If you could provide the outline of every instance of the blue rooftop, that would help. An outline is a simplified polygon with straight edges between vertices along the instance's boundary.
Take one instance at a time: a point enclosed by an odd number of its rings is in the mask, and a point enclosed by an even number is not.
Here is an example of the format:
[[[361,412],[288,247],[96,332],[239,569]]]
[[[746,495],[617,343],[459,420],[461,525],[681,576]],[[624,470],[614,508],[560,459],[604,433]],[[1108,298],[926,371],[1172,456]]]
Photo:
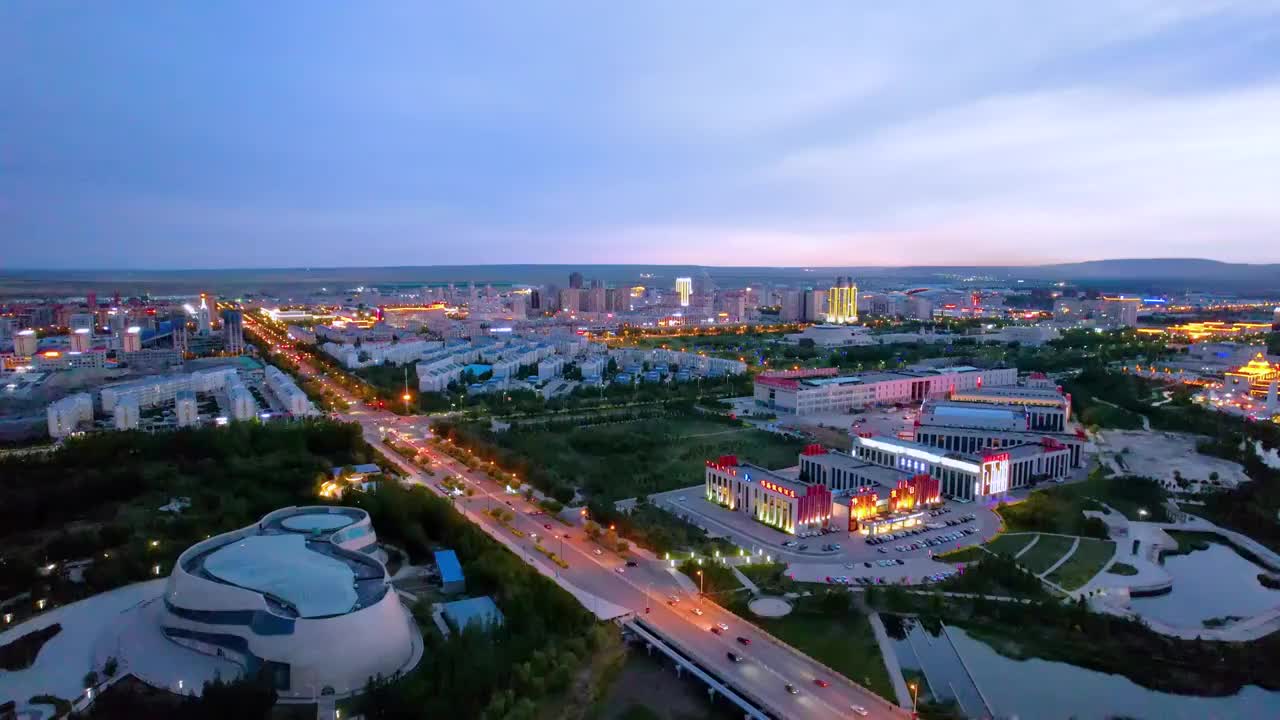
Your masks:
[[[503,621],[503,615],[490,596],[482,596],[442,604],[442,613],[452,624],[460,629],[465,627],[469,624],[476,623],[482,625],[501,625]]]
[[[442,583],[460,582],[464,581],[464,576],[455,552],[451,550],[444,550],[435,552],[435,559],[441,574]]]

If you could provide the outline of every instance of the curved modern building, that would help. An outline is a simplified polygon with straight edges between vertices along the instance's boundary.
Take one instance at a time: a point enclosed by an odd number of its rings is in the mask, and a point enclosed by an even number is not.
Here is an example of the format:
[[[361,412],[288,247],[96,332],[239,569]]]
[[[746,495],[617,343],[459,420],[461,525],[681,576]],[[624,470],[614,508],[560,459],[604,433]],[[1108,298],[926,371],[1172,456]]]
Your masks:
[[[368,514],[354,507],[290,507],[270,513],[254,525],[211,538],[189,548],[180,557],[166,585],[160,629],[168,639],[194,651],[232,660],[249,674],[267,669],[282,697],[313,697],[325,694],[342,695],[362,689],[369,677],[407,670],[413,661],[416,629],[389,580]]]

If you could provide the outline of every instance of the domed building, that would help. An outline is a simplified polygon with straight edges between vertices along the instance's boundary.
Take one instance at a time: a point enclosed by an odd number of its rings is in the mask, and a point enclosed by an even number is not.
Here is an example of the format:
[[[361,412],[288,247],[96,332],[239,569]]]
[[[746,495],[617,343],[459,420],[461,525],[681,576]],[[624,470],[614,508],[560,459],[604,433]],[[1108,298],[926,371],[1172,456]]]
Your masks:
[[[158,617],[161,632],[169,640],[191,650],[234,663],[246,674],[267,670],[282,698],[344,695],[361,689],[370,677],[406,671],[416,663],[421,642],[411,618],[390,582],[368,513],[353,507],[289,507],[270,513],[254,525],[207,539],[182,553],[168,579]]]

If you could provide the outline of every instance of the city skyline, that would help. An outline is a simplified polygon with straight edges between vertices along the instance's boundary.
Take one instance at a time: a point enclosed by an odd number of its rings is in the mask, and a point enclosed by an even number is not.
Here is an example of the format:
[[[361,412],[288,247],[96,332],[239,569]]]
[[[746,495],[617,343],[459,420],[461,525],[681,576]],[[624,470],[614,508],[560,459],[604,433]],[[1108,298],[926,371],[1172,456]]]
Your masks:
[[[0,120],[0,221],[11,239],[0,258],[6,268],[218,268],[519,263],[644,263],[816,267],[1032,265],[1145,255],[1259,263],[1280,261],[1280,214],[1267,195],[1280,152],[1278,67],[1265,42],[1276,8],[1255,4],[1142,4],[1058,11],[988,4],[920,13],[817,7],[802,17],[771,7],[657,5],[599,11],[566,3],[537,9],[326,9],[226,4],[215,7],[78,8],[49,3],[6,6],[0,21],[0,101],[13,110]]]

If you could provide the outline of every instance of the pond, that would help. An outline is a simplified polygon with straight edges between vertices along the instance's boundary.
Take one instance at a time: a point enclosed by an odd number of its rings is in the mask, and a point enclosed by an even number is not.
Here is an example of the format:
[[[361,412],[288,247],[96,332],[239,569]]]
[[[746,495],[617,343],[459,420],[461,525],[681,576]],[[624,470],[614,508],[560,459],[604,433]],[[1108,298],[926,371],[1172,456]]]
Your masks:
[[[935,628],[926,629],[910,617],[898,620],[884,616],[903,671],[923,672],[927,681],[921,686],[921,699],[931,696],[941,700],[956,699],[969,717],[1020,718],[1024,720],[1107,720],[1114,717],[1183,720],[1280,717],[1280,694],[1251,686],[1232,696],[1222,697],[1183,696],[1149,690],[1119,675],[1112,675],[1057,662],[1038,660],[1015,660],[1003,656],[984,643],[973,638],[958,627],[948,626],[944,635]]]
[[[1132,598],[1130,606],[1137,613],[1175,626],[1197,628],[1207,619],[1230,617],[1248,617],[1280,605],[1280,591],[1268,589],[1256,579],[1264,569],[1240,555],[1229,545],[1219,542],[1210,542],[1207,549],[1194,551],[1188,554],[1168,556],[1164,561],[1164,568],[1174,579],[1172,591],[1162,595]]]

